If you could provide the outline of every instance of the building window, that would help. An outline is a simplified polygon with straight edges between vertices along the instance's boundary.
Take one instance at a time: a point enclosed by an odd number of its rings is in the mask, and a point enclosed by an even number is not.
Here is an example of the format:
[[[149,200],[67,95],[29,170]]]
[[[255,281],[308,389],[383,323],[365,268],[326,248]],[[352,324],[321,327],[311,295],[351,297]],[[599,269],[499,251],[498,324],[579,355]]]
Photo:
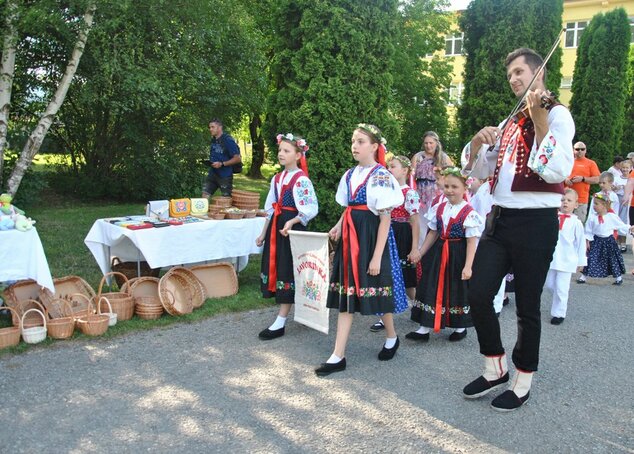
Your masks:
[[[588,23],[589,22],[585,21],[580,22],[570,22],[566,24],[565,48],[574,48],[578,47],[579,41],[581,37],[583,31],[586,27]]]
[[[457,106],[461,105],[462,94],[464,89],[464,84],[460,83],[456,85],[452,84],[446,92],[448,93],[448,105]]]
[[[561,84],[560,88],[565,89],[570,89],[572,85],[573,78],[571,77],[562,77]]]
[[[445,36],[445,55],[448,56],[461,55],[462,51],[463,33],[457,32],[450,35]]]

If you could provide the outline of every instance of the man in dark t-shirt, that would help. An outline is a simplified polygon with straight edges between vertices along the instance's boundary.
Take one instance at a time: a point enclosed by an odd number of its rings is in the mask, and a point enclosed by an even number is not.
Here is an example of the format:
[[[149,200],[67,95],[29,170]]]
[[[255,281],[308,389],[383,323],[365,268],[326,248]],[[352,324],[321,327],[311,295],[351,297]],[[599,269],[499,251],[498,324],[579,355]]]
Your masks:
[[[213,119],[209,124],[209,130],[212,137],[211,141],[210,150],[209,163],[210,167],[203,188],[202,197],[208,197],[214,194],[218,188],[223,196],[231,196],[233,179],[233,171],[232,166],[241,162],[240,152],[238,146],[233,138],[228,134],[223,132],[223,123],[218,119]]]

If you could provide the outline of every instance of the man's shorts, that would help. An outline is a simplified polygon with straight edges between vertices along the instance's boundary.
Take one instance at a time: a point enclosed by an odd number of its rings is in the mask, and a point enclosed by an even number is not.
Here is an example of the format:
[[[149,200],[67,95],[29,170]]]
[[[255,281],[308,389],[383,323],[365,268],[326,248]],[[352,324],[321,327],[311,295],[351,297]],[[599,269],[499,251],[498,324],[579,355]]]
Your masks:
[[[219,189],[222,196],[231,196],[232,188],[233,176],[225,177],[219,177],[215,174],[211,173],[213,174],[206,176],[205,182],[203,186],[203,192],[211,196]]]

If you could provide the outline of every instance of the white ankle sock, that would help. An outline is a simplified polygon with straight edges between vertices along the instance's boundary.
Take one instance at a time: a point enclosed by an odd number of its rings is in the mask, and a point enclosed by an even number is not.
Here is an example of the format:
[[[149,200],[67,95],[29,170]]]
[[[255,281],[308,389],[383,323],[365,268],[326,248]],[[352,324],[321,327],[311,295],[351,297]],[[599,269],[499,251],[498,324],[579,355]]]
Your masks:
[[[586,276],[582,274],[581,274],[578,279],[578,280],[585,281],[586,281]]]
[[[287,317],[282,317],[278,315],[275,321],[268,329],[272,331],[280,329],[284,327],[287,319]]]
[[[431,332],[431,329],[423,326],[420,326],[419,329],[416,330],[417,333],[422,334],[427,334]]]
[[[385,345],[384,343],[385,348],[390,349],[394,347],[396,343],[397,339],[397,337],[393,337],[395,338],[386,338]]]
[[[622,276],[620,276],[616,278],[615,281],[616,282],[621,282],[623,280]]]
[[[460,333],[461,333],[467,329],[465,328],[458,328],[453,332]]]
[[[326,363],[333,364],[335,364],[341,361],[342,358],[339,357],[333,353],[330,358],[326,361]]]

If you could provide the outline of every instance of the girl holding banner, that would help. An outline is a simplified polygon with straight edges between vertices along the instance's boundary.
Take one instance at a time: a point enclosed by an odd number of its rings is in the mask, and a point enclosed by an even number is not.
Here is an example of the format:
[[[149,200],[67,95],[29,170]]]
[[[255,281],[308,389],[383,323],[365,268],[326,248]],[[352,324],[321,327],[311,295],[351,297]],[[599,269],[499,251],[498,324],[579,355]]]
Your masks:
[[[390,223],[390,211],[403,204],[404,198],[399,184],[384,166],[385,142],[380,131],[375,125],[359,124],[353,133],[351,149],[353,157],[359,164],[343,175],[336,194],[336,201],[345,208],[341,218],[329,233],[334,240],[341,238],[336,250],[328,295],[327,307],[339,309],[335,347],[332,356],[315,371],[319,377],[344,370],[346,366],[345,350],[355,311],[365,315],[382,314],[386,332],[386,341],[378,356],[379,360],[391,360],[399,347],[399,340],[394,329],[393,314],[404,311],[407,307],[407,303],[398,253]]]
[[[313,185],[308,176],[306,152],[310,149],[303,138],[288,133],[278,135],[278,161],[285,169],[273,177],[265,204],[267,219],[261,234],[256,240],[257,247],[264,245],[261,267],[261,289],[264,298],[275,298],[280,307],[278,316],[273,324],[259,333],[259,339],[270,340],[284,335],[286,320],[295,299],[295,287],[292,256],[288,232],[292,230],[306,230],[306,224],[318,214],[318,204]]]

